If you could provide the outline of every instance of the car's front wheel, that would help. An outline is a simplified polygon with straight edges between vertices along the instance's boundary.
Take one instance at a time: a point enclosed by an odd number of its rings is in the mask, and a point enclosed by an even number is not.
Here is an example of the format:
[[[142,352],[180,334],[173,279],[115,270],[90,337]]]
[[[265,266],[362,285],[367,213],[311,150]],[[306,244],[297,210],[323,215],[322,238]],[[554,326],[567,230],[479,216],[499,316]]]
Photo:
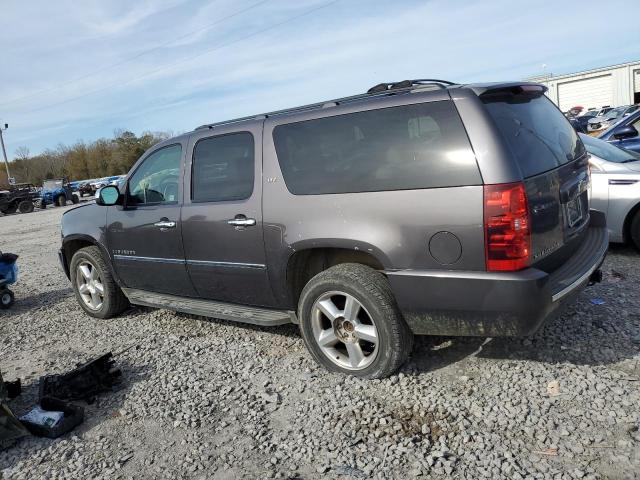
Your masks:
[[[128,307],[128,300],[114,280],[109,269],[104,260],[98,247],[90,246],[78,250],[72,257],[70,268],[71,280],[75,294],[79,304],[90,316],[103,319],[110,318],[119,314]]]
[[[413,337],[398,308],[387,280],[382,274],[369,267],[358,264],[342,264],[330,268],[313,277],[304,288],[299,301],[300,328],[306,345],[315,360],[329,370],[367,378],[384,378],[394,373],[406,360],[412,349]]]
[[[61,206],[65,206],[67,202],[66,196],[64,195],[60,195],[56,200],[57,205],[63,207]]]

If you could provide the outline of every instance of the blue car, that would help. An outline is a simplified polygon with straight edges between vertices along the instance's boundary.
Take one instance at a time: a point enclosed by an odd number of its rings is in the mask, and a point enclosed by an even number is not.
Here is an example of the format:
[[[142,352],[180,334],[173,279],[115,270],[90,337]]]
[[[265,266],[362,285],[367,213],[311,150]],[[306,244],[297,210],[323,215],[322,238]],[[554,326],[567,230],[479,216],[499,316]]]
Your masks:
[[[639,133],[640,129],[640,109],[620,121],[600,134],[598,138],[606,141],[621,148],[634,151],[640,153],[640,137]]]

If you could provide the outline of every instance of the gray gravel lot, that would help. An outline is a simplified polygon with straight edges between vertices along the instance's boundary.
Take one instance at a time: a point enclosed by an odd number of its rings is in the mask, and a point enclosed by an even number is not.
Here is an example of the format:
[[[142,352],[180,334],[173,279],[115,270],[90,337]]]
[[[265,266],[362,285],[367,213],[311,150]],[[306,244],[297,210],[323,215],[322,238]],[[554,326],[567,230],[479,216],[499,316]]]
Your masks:
[[[21,281],[15,287],[17,303],[12,310],[0,312],[0,368],[7,381],[20,376],[26,386],[23,395],[9,404],[16,414],[25,413],[36,400],[38,379],[43,374],[61,373],[90,358],[113,350],[125,378],[119,391],[103,395],[86,409],[86,422],[72,433],[56,440],[27,438],[0,453],[0,476],[13,479],[70,478],[296,478],[498,478],[640,478],[640,255],[629,247],[613,247],[604,266],[605,282],[588,289],[568,311],[528,339],[419,338],[412,358],[399,375],[383,381],[365,381],[327,373],[312,362],[294,325],[267,329],[136,307],[118,318],[106,321],[88,318],[77,305],[68,282],[56,265],[61,207],[28,214],[0,217],[0,249],[20,254]],[[604,299],[603,306],[590,303],[593,298]]]

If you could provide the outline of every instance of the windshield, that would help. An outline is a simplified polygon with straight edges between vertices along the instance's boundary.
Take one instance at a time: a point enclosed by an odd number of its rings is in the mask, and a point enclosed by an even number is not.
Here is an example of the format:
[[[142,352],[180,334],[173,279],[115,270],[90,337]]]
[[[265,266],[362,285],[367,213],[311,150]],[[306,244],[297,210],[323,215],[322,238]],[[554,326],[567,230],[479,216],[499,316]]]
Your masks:
[[[61,188],[63,184],[63,180],[48,180],[43,183],[43,188],[46,189],[54,189]]]
[[[579,158],[586,152],[575,130],[553,103],[544,95],[535,96],[522,94],[501,93],[481,96],[482,100],[518,163],[525,178],[550,170]]]
[[[583,134],[579,134],[588,152],[607,161],[617,163],[625,163],[640,160],[640,154],[617,147],[605,141]]]
[[[608,120],[616,119],[622,115],[626,108],[618,108],[608,112],[605,116],[605,119]]]

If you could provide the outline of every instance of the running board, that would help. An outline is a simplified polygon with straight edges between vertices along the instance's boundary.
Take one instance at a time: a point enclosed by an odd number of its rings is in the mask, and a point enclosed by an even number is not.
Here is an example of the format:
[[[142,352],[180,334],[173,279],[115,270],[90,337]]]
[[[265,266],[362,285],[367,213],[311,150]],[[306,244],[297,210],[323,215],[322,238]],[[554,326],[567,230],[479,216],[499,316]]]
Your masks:
[[[165,309],[191,314],[263,326],[273,326],[291,323],[297,323],[295,312],[277,310],[233,304],[215,301],[174,296],[127,288],[122,288],[124,293],[132,304]]]

